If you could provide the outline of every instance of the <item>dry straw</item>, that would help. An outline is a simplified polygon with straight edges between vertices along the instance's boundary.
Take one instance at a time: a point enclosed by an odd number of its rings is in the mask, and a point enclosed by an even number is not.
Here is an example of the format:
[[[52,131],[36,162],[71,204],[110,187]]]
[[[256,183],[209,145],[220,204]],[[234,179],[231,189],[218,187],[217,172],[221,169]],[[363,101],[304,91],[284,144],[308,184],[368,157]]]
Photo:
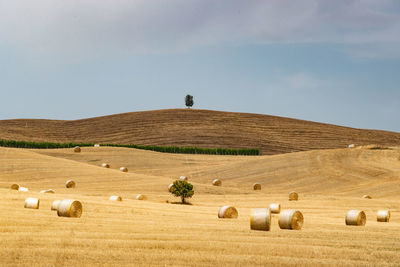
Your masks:
[[[217,186],[221,186],[222,184],[221,180],[219,179],[215,179],[212,181],[212,185]]]
[[[253,186],[253,190],[261,190],[261,184],[259,183],[254,183]]]
[[[101,167],[106,168],[110,168],[110,165],[106,163],[102,163]]]
[[[380,222],[389,222],[391,214],[389,210],[379,210],[377,213],[377,221]]]
[[[367,199],[372,199],[372,197],[368,195],[363,195],[362,198]]]
[[[270,208],[271,213],[275,214],[279,214],[281,209],[281,207],[279,203],[273,203],[269,205],[269,210]]]
[[[186,176],[180,176],[180,180],[182,181],[186,181],[187,183],[188,179]]]
[[[293,191],[289,193],[289,201],[297,201],[298,199],[298,193],[294,191]]]
[[[364,211],[354,210],[349,210],[346,215],[345,220],[346,225],[360,226],[364,226],[366,223],[366,215]]]
[[[172,184],[171,183],[168,187],[168,191],[171,192],[173,191],[174,185]]]
[[[271,213],[269,209],[263,208],[257,208],[252,210],[250,220],[250,229],[255,230],[270,231],[271,225]]]
[[[31,197],[27,198],[26,197],[24,208],[37,209],[39,209],[40,200],[38,198],[34,198]]]
[[[17,184],[12,184],[10,188],[13,190],[19,190],[20,186]]]
[[[75,188],[76,185],[75,181],[71,180],[67,180],[65,186],[66,184],[66,188]]]
[[[147,198],[145,195],[139,194],[136,196],[136,200],[146,200]]]
[[[118,196],[111,196],[109,199],[109,200],[114,201],[122,201],[122,197]]]
[[[27,192],[30,190],[28,188],[20,186],[18,190],[18,191],[23,192]]]
[[[52,189],[48,189],[46,190],[41,190],[40,193],[53,193],[54,195],[55,191]]]
[[[81,152],[81,148],[79,146],[75,146],[77,147],[74,147],[74,152],[76,153],[80,153]]]
[[[302,227],[304,222],[304,218],[301,212],[296,210],[284,210],[280,213],[279,222],[279,226],[281,229],[300,230]]]
[[[51,210],[58,210],[58,207],[61,201],[62,200],[57,200],[53,201],[51,206]]]
[[[122,172],[128,172],[128,169],[125,167],[121,167],[120,170]]]
[[[237,218],[238,216],[238,212],[236,208],[232,206],[228,206],[228,205],[220,208],[218,214],[218,218]]]
[[[57,215],[61,217],[74,217],[78,218],[81,217],[82,211],[82,206],[81,202],[73,199],[64,199],[59,203],[57,211]]]

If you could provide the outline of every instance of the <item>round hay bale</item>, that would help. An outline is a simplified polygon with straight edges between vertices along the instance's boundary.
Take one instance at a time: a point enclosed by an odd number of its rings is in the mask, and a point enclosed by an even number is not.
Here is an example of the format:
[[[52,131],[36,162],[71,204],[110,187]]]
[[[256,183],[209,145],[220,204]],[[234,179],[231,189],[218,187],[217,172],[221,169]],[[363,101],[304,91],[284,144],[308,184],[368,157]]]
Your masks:
[[[13,190],[19,190],[20,186],[17,184],[12,184],[10,188]]]
[[[362,198],[367,199],[372,199],[372,197],[368,195],[363,195]]]
[[[102,163],[101,167],[106,168],[110,168],[110,165],[106,163]]]
[[[356,147],[356,145],[355,144],[352,144],[348,145],[348,149],[349,147],[351,149]]]
[[[38,193],[53,193],[54,195],[55,191],[51,189],[46,189],[48,190],[42,190]]]
[[[188,179],[186,176],[180,176],[180,180],[182,181],[186,181],[187,183]]]
[[[94,144],[94,147],[100,147],[100,144]]]
[[[51,210],[58,210],[58,205],[60,204],[61,200],[57,200],[53,201],[51,206]]]
[[[212,185],[217,186],[221,186],[222,184],[221,180],[217,179],[215,179],[212,181]]]
[[[67,180],[66,183],[66,188],[75,188],[76,184],[75,181],[71,180]]]
[[[76,153],[80,153],[81,152],[81,148],[79,146],[75,146],[77,147],[74,147],[73,151]]]
[[[174,187],[173,186],[175,185],[171,184],[168,186],[168,191],[171,192],[172,192]]]
[[[146,200],[147,198],[145,195],[139,194],[136,196],[136,200]]]
[[[273,214],[279,214],[281,209],[281,207],[279,203],[273,203],[269,205],[270,212]]]
[[[37,209],[39,209],[40,200],[38,198],[34,198],[31,197],[27,198],[26,197],[24,208]]]
[[[28,188],[20,186],[18,190],[18,191],[23,192],[27,192],[30,190]]]
[[[289,193],[289,201],[297,201],[298,199],[298,193],[294,191],[293,191]]]
[[[345,220],[346,225],[360,226],[364,226],[366,223],[366,215],[364,211],[354,210],[349,210],[346,215]]]
[[[284,210],[280,213],[279,222],[279,226],[281,229],[300,230],[302,227],[304,222],[304,218],[301,212],[296,210]]]
[[[109,199],[109,200],[114,201],[122,201],[122,197],[118,196],[111,196]]]
[[[253,190],[261,190],[261,184],[259,183],[254,183],[253,186]]]
[[[81,217],[82,211],[82,206],[81,202],[73,199],[63,199],[65,200],[61,200],[58,206],[57,211],[57,215],[61,217],[74,217],[78,218]]]
[[[128,168],[124,167],[121,167],[120,170],[122,172],[128,172]]]
[[[377,213],[377,221],[380,222],[389,222],[391,214],[389,210],[379,210]]]
[[[228,206],[228,205],[220,208],[218,214],[218,218],[237,218],[238,216],[238,212],[236,208],[232,206]]]
[[[257,208],[253,210],[252,211],[250,219],[250,229],[255,230],[270,231],[271,225],[271,214],[269,209],[261,208]]]

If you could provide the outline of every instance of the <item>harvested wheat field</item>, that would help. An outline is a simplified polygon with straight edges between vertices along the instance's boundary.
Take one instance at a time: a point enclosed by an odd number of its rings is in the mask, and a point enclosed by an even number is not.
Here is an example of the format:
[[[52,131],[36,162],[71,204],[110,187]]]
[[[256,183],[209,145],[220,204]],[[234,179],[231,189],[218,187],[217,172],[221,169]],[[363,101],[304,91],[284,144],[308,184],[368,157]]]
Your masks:
[[[0,261],[1,265],[26,266],[91,266],[95,265],[174,266],[210,266],[245,265],[249,266],[304,265],[327,266],[339,265],[352,266],[398,266],[400,262],[400,154],[399,148],[385,149],[347,149],[319,150],[268,156],[229,156],[168,154],[124,148],[86,147],[82,153],[75,153],[69,149],[45,150],[32,150],[0,148]],[[279,214],[272,214],[271,231],[255,231],[250,229],[250,213],[253,208],[268,208],[270,203],[280,203],[282,210],[299,210],[305,218],[301,230],[280,230],[278,223]],[[181,175],[189,176],[196,192],[189,205],[173,204],[180,199],[172,196],[165,188]],[[53,200],[76,199],[82,203],[82,214],[80,218],[59,217],[51,208]],[[345,226],[346,212],[353,209],[365,211],[367,219],[366,226]],[[239,218],[226,220],[218,218],[219,207],[232,205],[238,210]],[[40,198],[40,209],[24,209],[24,202],[27,197]],[[376,215],[379,210],[390,210],[391,216],[389,223],[377,222]],[[19,192],[9,188],[14,183],[29,187],[29,192]],[[224,183],[220,188],[210,184],[210,177],[219,177]],[[66,188],[64,182],[72,178],[78,184],[73,190]],[[299,201],[288,201],[288,194],[295,190],[299,195]],[[107,199],[112,195],[120,195],[124,201],[116,203]],[[56,194],[39,194],[43,188],[53,188]],[[261,190],[254,191],[252,186],[256,181],[264,185]],[[137,194],[147,195],[147,201],[135,201]],[[119,166],[126,166],[132,172],[124,173],[119,171]],[[103,161],[111,164],[109,169],[100,166]],[[360,198],[365,194],[371,195],[372,199]]]

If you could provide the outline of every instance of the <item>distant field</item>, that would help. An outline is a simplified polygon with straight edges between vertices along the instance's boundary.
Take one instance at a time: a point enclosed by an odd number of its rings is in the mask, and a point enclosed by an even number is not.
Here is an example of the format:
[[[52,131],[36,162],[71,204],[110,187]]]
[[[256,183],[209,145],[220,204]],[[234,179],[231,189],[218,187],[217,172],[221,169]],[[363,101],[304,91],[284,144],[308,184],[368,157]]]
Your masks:
[[[320,149],[343,148],[353,143],[362,145],[377,144],[388,146],[400,145],[400,133],[371,130],[364,130],[273,116],[255,114],[189,109],[171,109],[154,111],[136,112],[72,121],[46,120],[32,120],[28,119],[0,121],[0,139],[46,142],[102,143],[170,146],[187,147],[234,148],[258,148],[265,155]]]
[[[106,266],[124,265],[149,266],[194,266],[216,265],[274,266],[278,265],[295,266],[301,265],[328,266],[398,266],[400,262],[400,150],[396,148],[383,150],[353,149],[322,150],[271,156],[227,156],[168,154],[132,149],[103,147],[97,148],[82,148],[82,153],[74,153],[71,149],[33,150],[0,148],[0,246],[0,265],[27,266],[91,266],[95,264]],[[272,232],[250,231],[249,218],[251,208],[264,207],[273,202],[279,202],[284,209],[301,209],[306,220],[301,231],[280,230],[277,224],[277,216],[273,217]],[[193,205],[179,205],[165,202],[178,201],[167,192],[167,185],[181,175],[187,175],[195,188],[195,197],[190,200]],[[84,211],[80,219],[60,218],[49,208],[53,199],[74,198],[83,201]],[[366,211],[368,221],[365,227],[344,226],[344,217],[347,209],[361,209]],[[227,204],[237,206],[240,218],[231,220],[217,219],[218,207]],[[378,209],[391,209],[392,217],[391,223],[377,223],[374,216]],[[27,196],[41,197],[41,206],[39,210],[23,209],[23,203]],[[28,193],[14,192],[8,189],[10,184],[15,182],[31,189]],[[287,193],[294,189],[301,195],[298,202],[287,201]],[[77,183],[76,189],[65,189],[64,181],[73,178]],[[108,201],[108,196],[119,194],[125,199],[119,203]],[[220,188],[209,185],[213,178],[220,178],[223,183]],[[53,188],[57,194],[38,194],[39,189]],[[262,191],[251,191],[252,182],[261,182]],[[135,201],[135,196],[140,193],[148,195],[148,201]],[[122,173],[117,169],[121,166],[127,166],[130,173]],[[98,166],[103,162],[108,162],[112,169],[105,169]],[[370,194],[374,199],[361,199],[362,194]]]

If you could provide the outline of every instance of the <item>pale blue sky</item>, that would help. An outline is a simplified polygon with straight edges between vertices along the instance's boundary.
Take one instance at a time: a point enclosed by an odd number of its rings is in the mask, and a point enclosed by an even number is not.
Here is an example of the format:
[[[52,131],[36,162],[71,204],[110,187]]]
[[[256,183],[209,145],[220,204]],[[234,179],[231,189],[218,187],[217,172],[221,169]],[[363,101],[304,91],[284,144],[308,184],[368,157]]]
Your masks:
[[[99,0],[78,1],[42,0],[29,2],[0,0],[0,89],[3,96],[0,107],[0,119],[27,118],[76,119],[134,111],[184,107],[184,96],[188,93],[194,95],[195,108],[267,114],[338,124],[352,127],[400,131],[400,1],[373,0],[327,1],[306,0],[302,1],[174,0],[107,1]]]

